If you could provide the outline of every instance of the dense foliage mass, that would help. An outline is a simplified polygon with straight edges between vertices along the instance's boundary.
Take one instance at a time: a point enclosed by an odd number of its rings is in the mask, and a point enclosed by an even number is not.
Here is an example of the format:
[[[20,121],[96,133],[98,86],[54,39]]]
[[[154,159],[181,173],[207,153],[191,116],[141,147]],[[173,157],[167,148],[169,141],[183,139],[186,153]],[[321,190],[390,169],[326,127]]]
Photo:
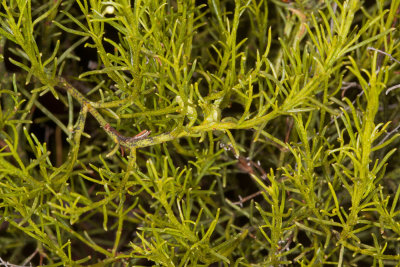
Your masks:
[[[286,266],[294,264],[303,266],[371,266],[396,265],[400,261],[399,172],[398,131],[400,127],[399,20],[400,0],[348,1],[328,0],[109,0],[2,0],[0,10],[0,265],[104,266]]]

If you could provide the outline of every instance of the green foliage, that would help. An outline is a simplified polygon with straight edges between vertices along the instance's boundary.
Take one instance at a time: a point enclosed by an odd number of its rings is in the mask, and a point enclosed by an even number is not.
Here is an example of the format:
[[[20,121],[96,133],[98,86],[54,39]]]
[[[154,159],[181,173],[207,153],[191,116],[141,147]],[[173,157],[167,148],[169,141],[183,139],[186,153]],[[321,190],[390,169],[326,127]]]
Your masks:
[[[3,265],[93,266],[288,266],[357,265],[361,266],[396,265],[399,261],[400,218],[397,205],[400,194],[398,159],[399,98],[397,94],[400,52],[398,27],[400,0],[384,1],[289,0],[219,0],[197,1],[120,0],[110,1],[88,0],[2,0],[0,9],[1,97],[0,130],[0,261]]]

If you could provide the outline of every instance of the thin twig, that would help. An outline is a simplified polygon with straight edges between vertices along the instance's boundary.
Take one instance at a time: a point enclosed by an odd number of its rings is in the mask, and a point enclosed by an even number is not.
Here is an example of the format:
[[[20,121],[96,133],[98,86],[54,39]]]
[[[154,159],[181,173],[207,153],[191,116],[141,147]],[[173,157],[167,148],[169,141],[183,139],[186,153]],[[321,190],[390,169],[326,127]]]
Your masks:
[[[239,201],[233,202],[231,203],[235,205],[240,205],[238,206],[243,207],[243,203],[244,203],[258,196],[259,195],[261,195],[263,191],[260,191],[256,192],[252,194],[247,196],[248,197],[242,198],[243,197],[239,196]]]
[[[4,261],[0,256],[0,266],[11,267],[32,267],[31,263],[29,266],[25,265],[19,265],[11,264],[11,263]]]
[[[385,94],[388,95],[388,93],[398,88],[400,88],[400,84],[398,84],[396,85],[391,87],[386,90]]]
[[[354,87],[359,89],[362,90],[362,89],[361,85],[355,82],[342,82],[342,86],[341,88],[342,92],[341,96],[343,99],[344,95],[349,88],[354,88]]]
[[[375,48],[373,47],[367,47],[367,50],[372,50],[387,56],[391,59],[389,60],[395,61],[395,62],[400,64],[400,61],[396,59],[391,55],[390,54],[383,51]]]
[[[22,264],[23,265],[25,265],[32,260],[32,258],[36,256],[36,255],[39,251],[39,249],[36,249],[33,253],[26,258]],[[31,264],[30,264],[31,266],[33,265]]]
[[[166,133],[153,137],[149,137],[150,131],[145,130],[138,134],[132,137],[128,137],[124,136],[118,132],[112,127],[110,125],[95,108],[95,104],[87,99],[63,77],[58,77],[58,86],[63,89],[69,92],[71,96],[77,100],[81,105],[86,107],[88,112],[98,121],[102,128],[106,131],[109,136],[113,138],[115,142],[129,148],[139,147],[143,147],[148,146],[153,144],[157,144],[172,140],[176,138],[175,136],[171,135],[171,133]]]
[[[398,131],[400,128],[400,124],[398,124],[393,130],[386,134],[386,136],[377,144],[379,145],[383,144],[386,140],[390,138],[394,133],[398,132]]]

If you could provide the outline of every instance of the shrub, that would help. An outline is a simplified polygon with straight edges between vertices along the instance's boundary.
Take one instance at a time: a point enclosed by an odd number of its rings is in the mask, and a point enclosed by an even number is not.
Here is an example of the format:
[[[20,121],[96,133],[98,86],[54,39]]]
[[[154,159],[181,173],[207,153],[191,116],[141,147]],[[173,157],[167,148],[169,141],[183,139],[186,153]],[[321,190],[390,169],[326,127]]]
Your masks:
[[[282,266],[295,264],[309,266],[394,265],[399,263],[400,220],[397,203],[400,195],[398,173],[399,99],[397,95],[400,51],[398,38],[399,0],[369,3],[356,0],[341,1],[289,0],[128,1],[68,0],[3,0],[0,12],[1,83],[0,144],[0,257],[2,265],[27,264],[57,266],[103,265],[124,266]]]

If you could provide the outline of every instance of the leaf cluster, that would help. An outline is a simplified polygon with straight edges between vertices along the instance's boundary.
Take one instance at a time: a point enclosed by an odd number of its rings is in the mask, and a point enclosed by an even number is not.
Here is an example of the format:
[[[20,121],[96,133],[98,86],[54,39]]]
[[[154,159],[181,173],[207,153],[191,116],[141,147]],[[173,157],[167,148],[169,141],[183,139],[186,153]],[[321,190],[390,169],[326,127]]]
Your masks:
[[[398,26],[400,1],[319,0],[212,0],[202,1],[116,0],[110,1],[88,0],[2,0],[0,11],[0,73],[3,77],[0,84],[0,262],[6,265],[91,266],[249,266],[396,265],[400,261],[398,239],[400,234],[398,204],[398,143],[399,99],[397,95],[400,52]]]

